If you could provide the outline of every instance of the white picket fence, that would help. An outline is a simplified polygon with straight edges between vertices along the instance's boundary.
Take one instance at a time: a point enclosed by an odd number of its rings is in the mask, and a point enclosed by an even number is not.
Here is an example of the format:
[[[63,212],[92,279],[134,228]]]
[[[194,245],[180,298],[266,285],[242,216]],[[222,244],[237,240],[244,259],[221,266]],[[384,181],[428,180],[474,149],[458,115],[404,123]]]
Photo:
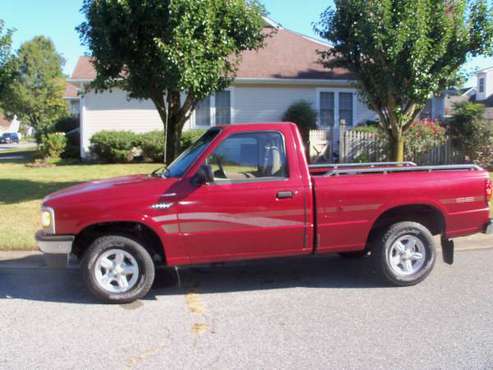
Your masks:
[[[310,159],[312,163],[321,162],[368,162],[389,161],[388,154],[385,144],[380,140],[376,134],[352,130],[346,130],[341,126],[338,137],[334,141],[333,135],[334,130],[312,130],[310,133]],[[446,143],[442,144],[438,144],[431,150],[420,153],[414,153],[411,158],[405,158],[421,165],[436,165],[445,164],[464,163],[465,159],[463,153],[453,147],[451,139],[447,139]]]

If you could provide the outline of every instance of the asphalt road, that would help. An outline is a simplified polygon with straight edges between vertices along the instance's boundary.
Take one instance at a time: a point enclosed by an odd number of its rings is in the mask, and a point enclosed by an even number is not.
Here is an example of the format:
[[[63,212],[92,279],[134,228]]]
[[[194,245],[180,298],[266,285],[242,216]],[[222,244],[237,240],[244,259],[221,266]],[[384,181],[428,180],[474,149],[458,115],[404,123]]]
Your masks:
[[[163,368],[192,369],[280,368],[301,369],[354,368],[371,369],[388,368],[411,369],[493,369],[493,249],[457,252],[455,265],[450,267],[439,261],[432,275],[419,286],[407,288],[389,288],[382,286],[362,261],[347,261],[334,256],[318,258],[279,260],[181,270],[182,286],[178,287],[173,273],[162,271],[153,292],[146,300],[125,306],[100,305],[93,301],[82,286],[78,269],[50,270],[40,267],[38,257],[27,257],[20,267],[17,260],[0,262],[0,368]]]

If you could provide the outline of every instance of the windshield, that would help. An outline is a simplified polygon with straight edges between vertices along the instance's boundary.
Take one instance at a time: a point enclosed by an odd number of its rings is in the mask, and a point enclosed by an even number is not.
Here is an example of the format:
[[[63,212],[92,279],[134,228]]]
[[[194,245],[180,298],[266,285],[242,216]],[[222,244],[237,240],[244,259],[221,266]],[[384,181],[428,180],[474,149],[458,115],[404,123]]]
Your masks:
[[[190,147],[186,150],[177,158],[170,164],[163,174],[166,177],[179,177],[183,176],[185,172],[197,159],[201,155],[211,142],[217,135],[220,131],[220,129],[215,128],[209,130],[203,135]]]

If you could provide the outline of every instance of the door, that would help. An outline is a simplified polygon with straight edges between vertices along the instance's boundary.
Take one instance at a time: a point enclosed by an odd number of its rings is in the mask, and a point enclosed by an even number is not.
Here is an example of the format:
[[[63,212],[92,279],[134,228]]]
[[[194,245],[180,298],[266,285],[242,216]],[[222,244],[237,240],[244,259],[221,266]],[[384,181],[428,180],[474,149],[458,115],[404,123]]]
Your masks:
[[[198,187],[179,203],[179,223],[184,242],[193,263],[296,254],[302,253],[305,249],[305,229],[306,225],[304,184],[299,176],[290,176],[288,164],[295,160],[288,161],[283,134],[279,132],[249,132],[231,134],[206,158],[205,165],[209,166],[214,178],[213,182]]]

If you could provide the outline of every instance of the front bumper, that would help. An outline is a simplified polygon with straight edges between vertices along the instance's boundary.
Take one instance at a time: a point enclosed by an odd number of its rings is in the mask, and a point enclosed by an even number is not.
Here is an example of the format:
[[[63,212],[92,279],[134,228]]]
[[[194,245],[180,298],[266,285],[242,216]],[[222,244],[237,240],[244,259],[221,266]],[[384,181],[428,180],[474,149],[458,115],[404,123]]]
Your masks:
[[[67,265],[69,255],[70,255],[75,237],[71,235],[47,235],[42,231],[38,231],[35,236],[37,245],[40,251],[44,254],[47,265],[51,267],[63,267]]]
[[[486,234],[493,234],[493,219],[490,219],[488,223],[486,224],[484,232]]]

